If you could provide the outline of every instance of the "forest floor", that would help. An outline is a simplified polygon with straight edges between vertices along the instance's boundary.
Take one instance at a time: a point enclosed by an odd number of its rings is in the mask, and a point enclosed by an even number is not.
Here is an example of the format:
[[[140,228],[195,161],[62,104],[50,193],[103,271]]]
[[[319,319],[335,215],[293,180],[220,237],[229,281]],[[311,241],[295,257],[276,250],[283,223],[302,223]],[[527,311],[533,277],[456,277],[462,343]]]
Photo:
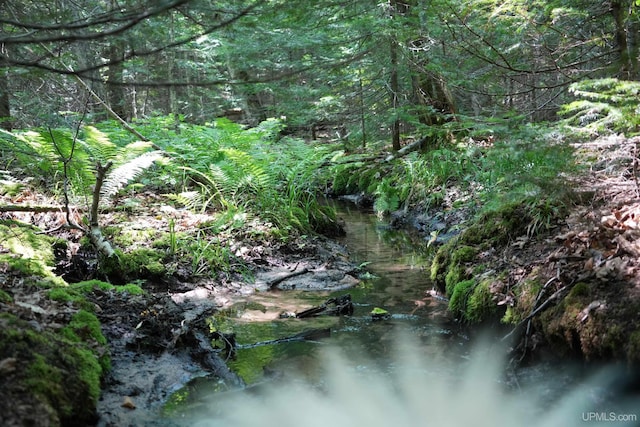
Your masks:
[[[507,247],[496,248],[481,261],[491,269],[507,272],[506,278],[492,290],[494,299],[503,306],[517,306],[523,314],[516,330],[521,350],[534,355],[545,352],[591,360],[618,360],[637,365],[640,361],[640,202],[635,160],[638,141],[613,135],[575,146],[576,152],[592,165],[581,177],[569,177],[576,193],[586,195],[573,205],[565,221],[537,236],[515,236]],[[199,266],[172,265],[173,279],[140,281],[147,292],[140,295],[96,287],[85,296],[99,320],[108,345],[94,347],[111,355],[111,370],[104,376],[95,422],[99,426],[167,425],[167,420],[157,420],[158,411],[169,396],[192,379],[213,373],[230,385],[241,382],[211,347],[211,324],[206,321],[216,312],[236,306],[250,320],[276,319],[282,312],[295,313],[310,307],[309,301],[255,304],[255,294],[293,289],[338,290],[358,284],[358,270],[342,247],[328,239],[316,237],[297,238],[284,242],[247,233],[235,236],[230,248],[246,269],[218,275],[203,274],[196,280],[185,280]],[[48,288],[40,288],[6,263],[0,263],[2,279],[1,311],[25,321],[11,328],[33,331],[60,331],[78,309],[77,303],[48,299]],[[31,390],[21,382],[31,361],[3,352],[0,356],[0,419],[2,426],[24,425],[27,420],[35,425],[54,425],[62,400],[36,398]],[[123,215],[105,215],[103,225],[132,230],[168,230],[172,222],[179,231],[197,227],[211,218],[167,207],[151,195],[143,196]],[[53,229],[65,221],[61,212],[4,214],[44,230]],[[90,269],[91,260],[75,254],[76,265],[67,258],[61,271]],[[68,251],[78,247],[79,236],[60,228],[56,236],[70,243]],[[22,193],[20,201],[4,197],[7,203],[38,203],[40,195]],[[50,363],[60,363],[60,354],[50,350]],[[131,244],[150,245],[149,237]],[[540,288],[527,288],[533,282],[545,284]],[[254,231],[264,225],[253,223]],[[0,246],[4,254],[11,248]]]
[[[241,379],[226,366],[220,349],[212,350],[212,315],[226,310],[250,321],[276,320],[283,313],[289,316],[314,306],[309,299],[277,298],[288,290],[312,290],[329,292],[351,287],[359,283],[357,266],[349,260],[345,248],[329,239],[318,236],[299,236],[283,240],[266,237],[268,225],[253,222],[251,233],[233,233],[233,239],[227,242],[234,252],[232,258],[239,264],[221,273],[203,270],[209,265],[206,259],[194,266],[191,261],[174,257],[176,263],[170,262],[170,276],[156,277],[144,268],[136,282],[146,291],[139,293],[107,288],[99,282],[91,286],[80,301],[57,301],[50,298],[51,286],[38,287],[36,277],[30,280],[9,261],[0,263],[4,296],[0,301],[0,313],[25,322],[18,324],[11,319],[4,324],[7,341],[20,334],[61,332],[80,308],[89,306],[99,320],[107,345],[98,345],[91,336],[86,338],[99,354],[109,354],[111,367],[102,380],[96,420],[87,415],[76,425],[95,424],[105,426],[171,425],[168,419],[157,420],[162,407],[170,396],[194,378],[215,375],[229,387],[241,384]],[[28,385],[31,360],[38,352],[53,366],[62,366],[63,375],[75,378],[62,353],[52,348],[31,350],[9,343],[0,352],[0,410],[0,426],[77,424],[59,414],[65,411],[66,398],[46,393],[38,399]],[[138,238],[131,246],[149,249],[171,222],[178,232],[195,229],[213,219],[209,216],[174,209],[161,203],[151,195],[141,195],[136,200],[137,210],[128,209],[124,223],[122,213],[104,214],[102,218],[104,229],[114,231],[120,239],[133,230]],[[39,213],[23,212],[4,216],[47,230],[56,229],[54,236],[63,240],[73,257],[59,254],[57,273],[71,283],[80,279],[95,279],[89,276],[96,261],[94,256],[79,249],[80,234],[57,226],[65,221],[64,214],[56,212]],[[26,193],[19,195],[20,203],[43,204],[39,194]],[[5,240],[2,253],[10,253],[11,245]],[[256,294],[273,296],[256,302]],[[78,405],[91,405],[85,401],[77,401]],[[17,203],[15,198],[4,202]],[[75,399],[80,392],[67,398]]]

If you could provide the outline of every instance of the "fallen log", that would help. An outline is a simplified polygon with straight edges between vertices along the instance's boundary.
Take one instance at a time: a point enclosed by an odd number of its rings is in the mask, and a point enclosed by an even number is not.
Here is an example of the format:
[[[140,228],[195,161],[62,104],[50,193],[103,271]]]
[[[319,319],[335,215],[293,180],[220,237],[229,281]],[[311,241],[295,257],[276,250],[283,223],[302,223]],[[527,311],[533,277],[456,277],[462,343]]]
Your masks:
[[[345,315],[349,316],[353,314],[353,305],[350,293],[341,296],[329,299],[324,303],[318,306],[300,312],[295,315],[296,318],[304,318],[315,317],[325,315],[330,315],[334,316]]]

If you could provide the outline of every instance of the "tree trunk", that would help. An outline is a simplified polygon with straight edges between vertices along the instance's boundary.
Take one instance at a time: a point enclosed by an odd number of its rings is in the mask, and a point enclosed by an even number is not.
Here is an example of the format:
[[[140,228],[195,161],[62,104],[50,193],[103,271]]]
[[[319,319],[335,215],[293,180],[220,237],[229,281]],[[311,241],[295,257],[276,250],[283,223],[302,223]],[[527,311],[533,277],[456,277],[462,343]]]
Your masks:
[[[8,68],[2,66],[4,62],[0,60],[0,128],[10,131],[12,130],[12,121],[10,107],[9,82],[9,73]]]
[[[365,117],[366,112],[364,98],[364,93],[362,81],[362,77],[359,77],[358,82],[358,89],[360,105],[360,119],[361,133],[362,149],[366,148],[366,115]]]
[[[631,73],[630,80],[640,80],[640,76],[639,61],[638,57],[640,52],[640,17],[637,15],[640,14],[640,3],[637,3],[632,6],[632,13],[629,18],[627,25],[627,40],[629,56],[629,62],[631,69]]]
[[[390,65],[391,69],[390,80],[390,84],[391,106],[394,117],[391,127],[391,137],[393,150],[396,151],[401,148],[400,141],[400,123],[398,111],[399,95],[398,60],[398,49],[396,37],[393,34],[390,38]],[[389,4],[390,8],[390,16],[393,21],[397,11],[397,0],[390,0]]]
[[[611,12],[613,16],[615,24],[615,38],[616,48],[618,52],[618,63],[617,76],[622,79],[627,80],[631,79],[632,70],[631,59],[629,53],[629,47],[627,41],[627,32],[626,25],[628,16],[627,14],[629,9],[625,6],[626,0],[611,0]]]
[[[113,111],[120,117],[126,121],[130,120],[131,116],[128,112],[125,88],[122,84],[123,82],[123,62],[118,62],[108,67],[106,75],[107,77],[107,96],[108,102]],[[123,46],[119,43],[114,43],[109,47],[108,54],[109,61],[120,61],[123,55]]]

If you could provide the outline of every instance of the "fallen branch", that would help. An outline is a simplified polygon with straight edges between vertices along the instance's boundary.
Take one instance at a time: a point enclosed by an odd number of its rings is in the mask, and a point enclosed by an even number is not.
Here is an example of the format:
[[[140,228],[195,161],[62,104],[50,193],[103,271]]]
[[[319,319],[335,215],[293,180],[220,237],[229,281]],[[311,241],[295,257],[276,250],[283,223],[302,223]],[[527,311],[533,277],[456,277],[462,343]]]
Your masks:
[[[0,205],[0,212],[31,212],[38,213],[55,212],[64,213],[65,211],[64,206],[46,205]]]
[[[425,143],[429,141],[430,137],[426,136],[402,148],[395,153],[390,155],[385,158],[385,163],[393,160],[404,156],[414,151],[421,150]]]
[[[296,318],[302,318],[315,317],[323,315],[336,316],[345,315],[352,316],[354,309],[350,293],[335,298],[331,298],[322,304],[300,312],[295,315]]]
[[[328,328],[324,328],[320,329],[312,329],[304,331],[288,337],[281,338],[248,344],[236,344],[234,349],[248,349],[267,345],[271,345],[283,343],[303,341],[315,341],[322,338],[330,337],[332,331]]]
[[[301,269],[303,270],[293,272],[277,278],[267,282],[267,286],[269,290],[273,290],[277,285],[286,280],[290,278],[305,274],[309,272],[310,271],[306,268]]]

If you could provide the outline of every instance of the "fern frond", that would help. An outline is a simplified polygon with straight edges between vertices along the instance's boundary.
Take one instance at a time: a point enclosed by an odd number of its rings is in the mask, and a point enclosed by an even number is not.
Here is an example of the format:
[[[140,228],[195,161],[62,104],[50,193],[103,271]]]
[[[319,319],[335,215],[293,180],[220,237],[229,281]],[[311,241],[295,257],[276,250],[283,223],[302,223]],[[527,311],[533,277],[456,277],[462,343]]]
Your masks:
[[[153,143],[149,141],[135,141],[123,147],[118,148],[114,154],[114,158],[104,160],[112,160],[116,161],[118,165],[122,163],[128,162],[140,156],[149,151],[152,147]]]
[[[195,176],[194,181],[200,185],[202,197],[203,197],[201,204],[201,210],[204,211],[208,208],[210,204],[217,202],[224,207],[228,207],[231,204],[225,199],[225,195],[221,189],[219,180],[217,180],[215,174],[207,174],[189,167],[182,167],[181,169]]]
[[[117,146],[111,141],[107,135],[96,128],[92,126],[85,126],[83,129],[83,133],[84,139],[80,141],[86,153],[91,157],[93,161],[100,161],[104,162],[112,159],[116,157],[117,150]]]
[[[186,192],[165,194],[164,196],[182,206],[190,210],[195,210],[202,205],[202,197],[200,192],[194,191],[190,191]]]
[[[103,199],[107,199],[113,195],[131,180],[135,178],[152,165],[157,160],[163,157],[163,153],[158,151],[154,151],[150,152],[147,152],[127,162],[122,164],[114,169],[109,173],[102,186],[101,195]]]
[[[229,198],[233,199],[238,190],[238,184],[236,180],[218,165],[212,163],[209,167],[209,173],[207,176],[211,183],[219,194]]]
[[[260,162],[249,154],[245,152],[230,148],[221,150],[227,159],[234,167],[235,175],[238,182],[254,190],[259,191],[270,188],[275,187],[275,176],[268,173]]]

